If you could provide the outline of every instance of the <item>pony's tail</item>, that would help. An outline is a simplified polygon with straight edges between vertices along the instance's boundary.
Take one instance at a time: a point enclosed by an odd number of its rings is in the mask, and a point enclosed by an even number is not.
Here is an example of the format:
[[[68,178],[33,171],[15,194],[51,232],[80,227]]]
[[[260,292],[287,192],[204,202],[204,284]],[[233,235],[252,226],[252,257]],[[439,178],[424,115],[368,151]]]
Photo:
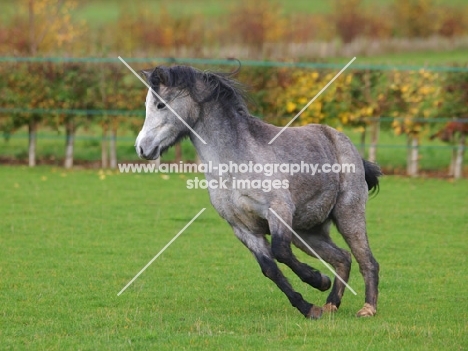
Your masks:
[[[378,177],[382,176],[383,174],[380,168],[377,164],[371,162],[363,159],[363,163],[365,171],[365,179],[368,186],[369,194],[378,194],[379,190],[379,181]]]

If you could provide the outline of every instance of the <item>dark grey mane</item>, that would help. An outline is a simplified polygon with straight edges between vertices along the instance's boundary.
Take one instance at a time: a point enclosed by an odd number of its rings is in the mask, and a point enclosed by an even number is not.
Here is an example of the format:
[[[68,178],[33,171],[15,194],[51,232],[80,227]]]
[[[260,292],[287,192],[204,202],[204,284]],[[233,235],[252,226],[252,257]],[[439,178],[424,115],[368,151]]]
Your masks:
[[[248,114],[246,101],[247,97],[245,88],[231,76],[237,72],[232,73],[201,71],[192,67],[179,65],[170,67],[162,66],[158,66],[151,71],[142,71],[144,72],[151,87],[155,92],[159,92],[159,88],[161,84],[170,88],[176,88],[187,92],[194,101],[201,104],[215,100],[225,106],[236,106],[237,110],[243,111]]]

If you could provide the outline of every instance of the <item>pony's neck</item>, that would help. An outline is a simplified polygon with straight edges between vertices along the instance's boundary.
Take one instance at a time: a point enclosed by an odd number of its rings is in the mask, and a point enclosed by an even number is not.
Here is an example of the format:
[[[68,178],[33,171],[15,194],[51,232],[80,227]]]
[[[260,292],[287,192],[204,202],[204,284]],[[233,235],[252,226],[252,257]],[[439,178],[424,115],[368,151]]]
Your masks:
[[[249,122],[250,117],[246,116],[243,112],[232,110],[226,112],[220,109],[216,109],[200,118],[194,129],[206,143],[205,145],[195,134],[190,133],[190,137],[196,149],[202,163],[208,163],[210,160],[214,164],[224,163],[227,160],[237,161],[242,159],[242,150],[249,148],[250,133]]]

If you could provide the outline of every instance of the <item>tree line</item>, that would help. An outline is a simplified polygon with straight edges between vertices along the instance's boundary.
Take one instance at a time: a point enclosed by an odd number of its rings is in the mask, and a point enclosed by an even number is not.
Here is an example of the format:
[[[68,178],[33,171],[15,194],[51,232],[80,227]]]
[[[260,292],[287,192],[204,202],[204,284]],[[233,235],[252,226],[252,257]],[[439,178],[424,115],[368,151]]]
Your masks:
[[[99,127],[102,132],[103,166],[116,167],[115,141],[118,130],[131,130],[136,133],[141,126],[141,121],[130,117],[144,114],[144,101],[147,88],[121,63],[71,62],[13,62],[0,64],[0,129],[6,137],[27,125],[29,137],[29,166],[35,166],[37,130],[41,128],[65,130],[66,148],[64,166],[68,168],[73,165],[73,148],[76,131],[82,127]],[[422,69],[415,71],[385,71],[361,69],[345,71],[296,121],[295,126],[311,123],[324,123],[337,128],[353,128],[361,133],[361,152],[364,153],[364,145],[369,144],[369,159],[376,162],[379,131],[383,128],[391,129],[397,134],[406,135],[408,142],[408,175],[418,175],[418,149],[420,138],[434,133],[434,123],[441,127],[444,123],[441,117],[454,119],[463,123],[468,117],[468,73],[463,71],[453,72],[435,72]],[[237,78],[249,88],[252,99],[250,106],[251,113],[277,125],[285,125],[337,72],[327,69],[301,69],[258,67],[243,67]],[[464,132],[454,132],[449,141],[464,148]],[[148,64],[135,64],[136,69],[148,68]]]

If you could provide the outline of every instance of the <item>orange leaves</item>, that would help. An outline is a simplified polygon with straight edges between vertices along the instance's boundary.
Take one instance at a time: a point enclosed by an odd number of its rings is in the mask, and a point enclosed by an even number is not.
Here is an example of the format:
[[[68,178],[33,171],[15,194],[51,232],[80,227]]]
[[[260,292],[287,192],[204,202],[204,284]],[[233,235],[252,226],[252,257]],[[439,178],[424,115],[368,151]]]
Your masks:
[[[396,0],[392,9],[394,22],[398,24],[394,29],[398,35],[405,37],[416,38],[427,37],[433,35],[441,35],[447,37],[451,37],[465,33],[468,29],[467,12],[467,8],[462,6],[453,7],[431,0]]]
[[[226,35],[228,32],[232,42],[234,38],[240,42],[251,45],[261,45],[265,43],[283,42],[287,32],[289,23],[283,13],[282,9],[278,3],[266,0],[249,1],[244,0],[234,6],[230,12],[228,23],[230,24],[230,28],[225,29]]]
[[[87,46],[86,42],[82,43],[80,41],[87,29],[86,24],[82,21],[78,22],[72,20],[71,14],[77,6],[77,2],[70,0],[20,0],[16,2],[16,11],[14,17],[4,26],[0,26],[0,37],[5,36],[5,40],[0,40],[0,52],[6,54],[11,55],[11,53],[35,55],[39,53],[46,54],[61,52],[66,50],[68,54],[72,53],[74,48]]]
[[[468,8],[462,4],[452,8],[441,4],[436,0],[397,0],[396,6],[361,0],[333,0],[332,13],[304,11],[297,9],[291,14],[290,6],[281,1],[256,0],[230,1],[231,6],[219,1],[219,14],[207,13],[178,8],[170,2],[115,2],[114,6],[119,6],[120,15],[115,21],[101,22],[89,29],[84,23],[74,19],[77,6],[87,7],[92,2],[73,0],[19,0],[14,3],[15,14],[4,23],[0,23],[0,53],[5,55],[18,54],[40,54],[52,55],[64,52],[69,55],[92,55],[119,51],[122,55],[147,54],[171,56],[207,56],[215,53],[223,57],[232,55],[247,58],[281,57],[286,58],[303,56],[302,45],[310,46],[323,41],[331,43],[337,39],[347,43],[361,37],[381,39],[393,37],[416,37],[438,35],[450,37],[467,35],[468,31]],[[321,50],[317,50],[314,55],[321,56]],[[313,6],[304,2],[305,6]]]

